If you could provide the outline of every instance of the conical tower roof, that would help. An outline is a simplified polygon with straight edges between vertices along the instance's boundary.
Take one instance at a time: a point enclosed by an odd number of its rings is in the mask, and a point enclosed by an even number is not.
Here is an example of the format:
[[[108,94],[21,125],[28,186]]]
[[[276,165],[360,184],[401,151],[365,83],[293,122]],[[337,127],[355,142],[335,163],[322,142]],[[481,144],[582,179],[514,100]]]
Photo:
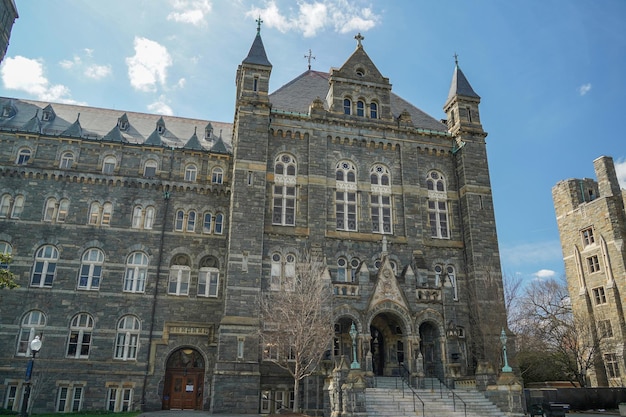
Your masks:
[[[249,52],[246,58],[241,63],[247,64],[251,64],[267,66],[272,67],[272,65],[269,61],[267,57],[260,33],[260,26],[261,22],[260,17],[257,21],[258,25],[257,29],[257,33]]]
[[[475,92],[467,79],[460,68],[457,61],[455,67],[448,97],[448,101],[455,96],[460,96],[480,98]]]

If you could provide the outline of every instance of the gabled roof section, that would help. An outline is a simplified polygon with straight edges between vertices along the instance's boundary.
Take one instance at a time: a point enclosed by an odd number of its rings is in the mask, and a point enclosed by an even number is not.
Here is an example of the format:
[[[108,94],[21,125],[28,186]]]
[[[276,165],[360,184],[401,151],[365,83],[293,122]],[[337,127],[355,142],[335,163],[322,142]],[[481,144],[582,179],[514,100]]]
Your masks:
[[[23,126],[21,130],[25,132],[31,133],[35,133],[39,134],[43,131],[41,129],[42,127],[41,122],[39,119],[38,115],[39,109],[37,109],[35,115]]]
[[[197,136],[197,134],[195,130],[194,133],[188,141],[184,146],[185,149],[196,150],[202,150],[204,149],[201,145]]]
[[[389,80],[382,75],[364,49],[359,40],[359,43],[356,49],[353,53],[340,68],[331,71],[331,76],[342,76],[348,78],[355,78],[359,80],[371,82],[384,83],[388,84]],[[360,69],[360,73],[356,72]]]
[[[462,96],[469,97],[480,98],[473,89],[457,63],[455,67],[448,97],[448,100],[455,96]]]
[[[248,64],[261,65],[265,66],[272,67],[272,65],[269,61],[267,57],[263,43],[260,34],[260,28],[259,28],[249,52],[246,58],[241,63]]]
[[[76,119],[77,120],[61,133],[61,136],[74,137],[78,137],[78,138],[82,137],[82,128],[79,121],[80,117],[80,113],[79,112]]]
[[[308,114],[309,107],[316,98],[324,98],[328,95],[330,74],[318,71],[308,70],[270,94],[270,100],[273,110],[288,112]],[[417,128],[429,129],[436,131],[447,132],[447,126],[391,91],[390,96],[390,102],[392,114],[397,118],[405,110],[410,114],[413,125]]]
[[[223,140],[222,139],[221,134],[220,136],[210,150],[211,152],[223,154],[228,154],[229,152]]]
[[[161,137],[161,136],[158,131],[158,126],[143,144],[147,145],[158,146],[162,146],[163,144]]]
[[[123,143],[127,143],[127,141],[123,136],[119,127],[119,125],[116,125],[113,129],[106,134],[102,139],[104,141]]]

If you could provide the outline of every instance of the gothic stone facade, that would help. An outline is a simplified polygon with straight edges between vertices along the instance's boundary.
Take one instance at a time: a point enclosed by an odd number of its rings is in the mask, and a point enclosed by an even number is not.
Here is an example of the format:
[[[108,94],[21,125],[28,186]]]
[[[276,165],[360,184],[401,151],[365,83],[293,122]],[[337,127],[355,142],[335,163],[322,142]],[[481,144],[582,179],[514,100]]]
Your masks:
[[[626,275],[626,253],[623,245],[626,234],[626,214],[624,208],[625,195],[618,182],[612,157],[602,156],[593,161],[597,179],[570,179],[561,181],[554,186],[552,191],[564,260],[566,276],[574,314],[591,326],[590,338],[600,347],[589,376],[592,386],[624,386],[626,382],[626,371],[624,359],[625,322],[622,295],[626,290],[624,279]]]
[[[259,344],[257,298],[261,292],[282,290],[302,249],[312,249],[325,258],[334,291],[335,342],[326,359],[352,361],[351,324],[357,328],[357,360],[367,373],[396,376],[401,362],[417,377],[473,378],[480,362],[499,357],[498,331],[505,325],[500,266],[485,141],[479,114],[479,99],[457,64],[444,110],[448,120],[437,121],[392,92],[389,80],[381,75],[360,43],[343,65],[327,73],[309,70],[269,95],[271,67],[259,31],[248,54],[236,71],[236,113],[232,124],[5,98],[0,126],[0,250],[13,255],[10,267],[21,287],[0,292],[0,398],[4,406],[18,410],[31,338],[40,335],[44,343],[36,359],[31,409],[37,411],[92,409],[206,409],[216,412],[270,413],[293,398],[292,381],[264,361],[267,351]],[[323,374],[305,381],[300,402],[306,409],[324,409]]]

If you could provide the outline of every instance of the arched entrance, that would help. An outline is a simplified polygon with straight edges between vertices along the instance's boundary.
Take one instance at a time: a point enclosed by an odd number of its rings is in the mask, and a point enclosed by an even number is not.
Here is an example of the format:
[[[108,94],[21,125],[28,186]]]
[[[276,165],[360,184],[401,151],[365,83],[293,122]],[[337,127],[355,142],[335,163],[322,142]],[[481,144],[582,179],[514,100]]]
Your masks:
[[[389,376],[398,375],[399,369],[399,363],[403,363],[405,359],[404,347],[406,343],[406,331],[403,323],[400,318],[390,313],[380,313],[373,318],[370,327],[371,342],[370,340],[370,349],[372,356],[372,364],[374,375]]]
[[[203,400],[203,387],[205,367],[203,356],[197,350],[190,348],[182,348],[172,353],[167,361],[164,388],[162,402],[162,409],[177,409],[202,410]]]
[[[421,342],[421,353],[423,357],[424,365],[424,372],[427,377],[436,377],[443,381],[444,376],[442,358],[439,328],[434,324],[430,322],[425,322],[420,325],[419,330]]]

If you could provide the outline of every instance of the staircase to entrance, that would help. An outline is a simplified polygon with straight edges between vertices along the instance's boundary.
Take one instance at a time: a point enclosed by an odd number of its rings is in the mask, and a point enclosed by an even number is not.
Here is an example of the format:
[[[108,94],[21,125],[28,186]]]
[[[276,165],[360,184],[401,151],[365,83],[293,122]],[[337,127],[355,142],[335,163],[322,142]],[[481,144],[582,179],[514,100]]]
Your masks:
[[[366,389],[366,408],[368,417],[406,417],[410,416],[439,417],[505,417],[506,415],[478,391],[459,389],[451,390],[440,385],[439,379],[426,379],[424,386],[428,388],[411,390],[400,377],[376,377],[376,387]]]

